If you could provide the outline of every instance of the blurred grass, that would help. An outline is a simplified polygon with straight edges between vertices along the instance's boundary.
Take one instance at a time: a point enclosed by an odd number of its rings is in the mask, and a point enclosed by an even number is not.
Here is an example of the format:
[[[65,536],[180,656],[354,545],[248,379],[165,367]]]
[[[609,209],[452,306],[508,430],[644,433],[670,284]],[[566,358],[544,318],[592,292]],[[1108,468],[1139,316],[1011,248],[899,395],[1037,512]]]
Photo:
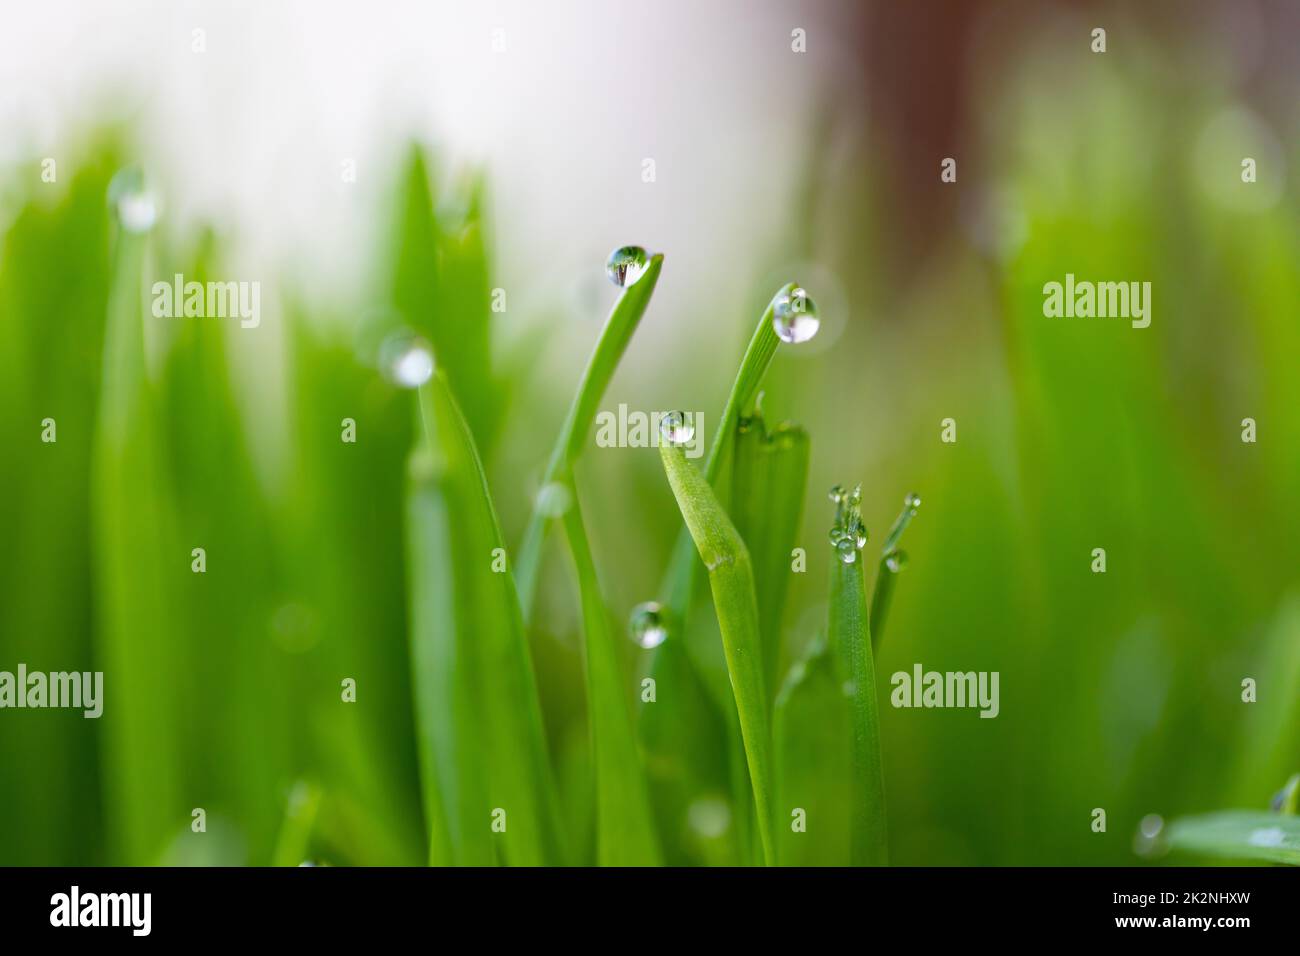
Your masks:
[[[987,126],[961,166],[962,213],[916,287],[900,287],[877,255],[908,211],[866,190],[888,170],[876,152],[835,167],[812,155],[793,248],[755,256],[752,300],[710,305],[739,347],[766,303],[765,269],[802,278],[792,259],[813,259],[843,281],[851,312],[810,347],[763,363],[765,404],[803,422],[812,440],[773,460],[758,431],[740,433],[732,475],[720,469],[732,425],[751,411],[751,388],[716,434],[709,475],[754,560],[765,699],[775,694],[772,822],[781,863],[847,863],[851,784],[840,683],[822,636],[831,559],[819,529],[799,520],[839,474],[864,475],[864,518],[878,541],[909,489],[926,499],[875,664],[877,683],[910,666],[1001,671],[1001,716],[879,708],[892,863],[1132,863],[1133,828],[1149,812],[1173,819],[1260,805],[1300,763],[1300,412],[1297,197],[1285,188],[1274,206],[1236,201],[1239,170],[1198,145],[1215,117],[1242,106],[1219,86],[1134,67],[1131,59],[1070,54],[1043,41],[982,90]],[[149,238],[119,234],[104,203],[109,180],[131,153],[118,143],[89,143],[54,186],[19,168],[0,254],[0,668],[104,669],[106,716],[95,722],[70,711],[0,712],[0,863],[290,862],[296,856],[349,864],[497,861],[595,863],[601,780],[590,746],[596,696],[650,663],[626,645],[583,675],[583,617],[538,582],[538,611],[526,632],[484,548],[521,541],[533,489],[509,440],[568,395],[505,361],[490,305],[493,273],[486,186],[476,175],[453,181],[420,149],[405,156],[393,190],[391,244],[373,265],[377,300],[308,307],[285,286],[281,311],[250,332],[211,320],[153,320],[146,293],[155,276],[231,277],[229,238],[162,225]],[[667,863],[749,863],[756,857],[748,778],[713,611],[704,595],[679,605],[689,654],[671,638],[653,656],[658,698],[638,716],[656,840]],[[651,589],[681,530],[655,456],[621,449],[582,463],[587,621],[622,620],[628,594]],[[363,341],[409,324],[434,343],[445,386],[432,434],[460,464],[453,475],[430,460],[411,396],[385,383]],[[1153,326],[1044,320],[1041,285],[1065,276],[1153,281]],[[646,369],[667,394],[727,394],[714,355],[660,354],[623,340],[624,364]],[[509,831],[495,844],[484,807],[508,805]],[[575,453],[587,443],[591,404],[564,441]],[[1272,115],[1261,126],[1289,143],[1295,119]],[[1240,420],[1259,422],[1259,443],[1240,442]],[[937,440],[944,417],[958,420],[958,442]],[[1258,680],[1259,703],[1241,702],[1241,679]],[[1090,573],[1092,548],[1107,548],[1107,573]],[[189,831],[192,808],[208,811],[208,833]],[[57,419],[58,442],[39,442],[43,418]],[[207,573],[190,572],[193,547],[207,549]],[[790,831],[794,807],[808,810],[807,833]],[[790,571],[792,548],[807,549],[807,572]],[[1096,806],[1108,810],[1107,833],[1088,827]],[[357,703],[340,700],[340,681],[357,680]],[[357,421],[357,443],[340,441],[342,419]],[[605,402],[615,403],[628,386],[610,377]]]

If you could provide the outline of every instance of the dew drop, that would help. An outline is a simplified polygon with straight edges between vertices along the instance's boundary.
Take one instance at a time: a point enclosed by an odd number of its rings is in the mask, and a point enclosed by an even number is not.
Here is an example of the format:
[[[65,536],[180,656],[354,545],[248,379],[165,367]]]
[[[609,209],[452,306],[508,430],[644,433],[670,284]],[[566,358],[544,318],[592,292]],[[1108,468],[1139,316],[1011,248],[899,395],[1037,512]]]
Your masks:
[[[401,331],[390,336],[381,346],[379,355],[381,367],[388,378],[395,384],[404,388],[416,388],[428,382],[434,372],[434,358],[431,348],[423,338],[410,331]]]
[[[815,336],[820,326],[820,318],[815,303],[803,288],[797,287],[787,292],[779,293],[773,303],[773,327],[778,337],[786,343],[797,344],[809,341]]]
[[[146,185],[143,174],[138,168],[131,167],[119,171],[111,180],[108,190],[109,201],[122,228],[133,234],[143,234],[153,228],[158,216],[158,202]]]
[[[1158,814],[1148,814],[1140,820],[1137,831],[1134,836],[1133,849],[1139,856],[1150,857],[1158,855],[1162,852],[1163,846],[1162,838],[1165,824],[1163,818]]]
[[[548,482],[539,491],[536,498],[536,507],[541,514],[549,518],[557,518],[565,514],[572,504],[572,496],[567,486],[560,482]]]
[[[629,630],[632,640],[642,648],[649,649],[659,646],[669,636],[665,621],[665,612],[661,605],[653,601],[639,604],[632,610],[629,621]]]
[[[687,811],[688,821],[692,830],[700,836],[710,840],[722,837],[727,831],[731,822],[731,811],[725,800],[715,797],[703,797],[691,803]]]
[[[634,284],[646,270],[649,258],[645,249],[638,246],[625,246],[615,249],[609,256],[606,266],[607,276],[616,286],[625,287]]]
[[[679,411],[672,411],[663,414],[660,423],[660,434],[663,440],[672,445],[682,445],[688,443],[694,438],[695,428],[690,416],[686,413]]]
[[[829,533],[829,539],[841,561],[846,564],[854,563],[867,540],[867,532],[860,513],[861,487],[856,485],[851,492],[847,491],[839,484],[830,489],[829,498],[836,506],[835,520]]]
[[[885,556],[885,563],[888,570],[893,573],[899,573],[907,565],[907,557],[906,552],[896,550],[889,553]]]

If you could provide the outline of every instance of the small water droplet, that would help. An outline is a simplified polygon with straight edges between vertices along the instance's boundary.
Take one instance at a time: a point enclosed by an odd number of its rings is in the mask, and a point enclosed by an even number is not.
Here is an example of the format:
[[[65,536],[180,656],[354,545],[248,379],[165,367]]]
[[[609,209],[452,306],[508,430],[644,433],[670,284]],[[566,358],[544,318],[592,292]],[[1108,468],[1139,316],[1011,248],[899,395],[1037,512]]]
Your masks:
[[[866,529],[860,515],[861,487],[856,485],[851,492],[847,491],[840,484],[831,488],[829,498],[836,506],[835,520],[829,533],[829,539],[841,561],[847,564],[856,562],[858,554],[865,545],[868,538]]]
[[[607,276],[616,286],[625,287],[634,284],[646,270],[649,260],[646,250],[638,246],[625,246],[615,249],[609,256],[606,266]]]
[[[898,573],[906,566],[907,560],[907,556],[905,552],[896,550],[887,554],[885,558],[885,563],[888,570],[893,573]]]
[[[1148,814],[1141,819],[1133,843],[1134,851],[1141,856],[1148,857],[1158,855],[1163,849],[1162,838],[1165,824],[1163,818],[1158,814]]]
[[[659,646],[668,636],[664,610],[659,603],[651,601],[639,604],[632,610],[629,621],[629,630],[632,640],[642,648],[649,649]]]
[[[695,430],[690,414],[679,411],[663,413],[660,423],[660,434],[664,441],[672,445],[682,445],[690,442],[694,438]]]
[[[912,492],[906,495],[903,508],[895,522],[891,528],[882,548],[882,552],[886,557],[886,561],[891,553],[899,551],[897,546],[905,529],[918,512],[921,502],[919,493]]]
[[[701,836],[708,839],[717,839],[725,834],[731,824],[731,811],[725,800],[715,797],[704,797],[693,802],[688,808],[687,815],[691,829]]]
[[[815,336],[820,326],[820,319],[815,303],[803,288],[796,287],[788,292],[779,293],[773,303],[773,327],[777,335],[782,341],[793,344],[807,342]]]
[[[412,332],[404,330],[388,337],[381,347],[379,355],[381,366],[388,378],[395,384],[404,388],[416,388],[428,382],[434,372],[434,359],[431,347],[423,338]]]
[[[913,492],[908,495],[905,500],[905,506],[915,514],[921,504],[921,499],[918,493]]]
[[[572,503],[572,496],[567,486],[560,482],[548,482],[539,491],[536,497],[536,505],[539,512],[549,518],[558,518],[567,512]]]
[[[143,234],[153,228],[158,216],[158,204],[154,195],[147,187],[143,174],[138,168],[131,167],[119,171],[111,180],[108,190],[108,198],[121,226],[125,231],[135,234]]]

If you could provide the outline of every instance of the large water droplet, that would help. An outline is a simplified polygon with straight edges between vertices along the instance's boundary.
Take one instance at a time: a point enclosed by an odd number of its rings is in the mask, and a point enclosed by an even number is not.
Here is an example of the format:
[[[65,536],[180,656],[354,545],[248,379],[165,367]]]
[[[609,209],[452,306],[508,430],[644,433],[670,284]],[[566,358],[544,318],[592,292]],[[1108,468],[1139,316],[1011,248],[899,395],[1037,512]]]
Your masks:
[[[616,286],[625,287],[634,284],[646,270],[649,258],[645,249],[638,246],[625,246],[615,249],[609,256],[606,266],[607,275]]]
[[[782,341],[793,344],[807,342],[815,336],[820,326],[820,319],[815,303],[803,288],[797,287],[787,292],[780,293],[773,302],[773,327],[777,335]]]
[[[666,614],[661,605],[653,601],[639,604],[632,610],[629,621],[629,630],[632,640],[645,649],[657,647],[668,637],[668,630],[665,622]]]
[[[907,556],[906,552],[899,550],[895,550],[886,554],[885,559],[886,568],[893,573],[899,573],[906,566],[907,560]]]
[[[380,348],[380,363],[385,375],[395,384],[404,388],[416,388],[428,382],[434,371],[434,359],[431,347],[421,336],[409,331],[401,331],[388,337]]]
[[[693,439],[695,432],[694,425],[689,414],[679,411],[665,412],[660,421],[660,434],[662,439],[670,445],[682,445],[688,443]]]
[[[125,231],[135,234],[147,233],[154,225],[158,216],[158,202],[146,185],[143,173],[137,168],[131,167],[119,171],[111,180],[108,190],[109,201],[121,226]]]

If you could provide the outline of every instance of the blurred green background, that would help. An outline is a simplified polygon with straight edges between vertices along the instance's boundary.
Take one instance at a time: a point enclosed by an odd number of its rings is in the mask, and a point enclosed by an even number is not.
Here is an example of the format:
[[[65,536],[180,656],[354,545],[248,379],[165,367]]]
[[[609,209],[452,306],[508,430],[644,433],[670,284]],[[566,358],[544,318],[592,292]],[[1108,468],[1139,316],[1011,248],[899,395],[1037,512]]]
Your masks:
[[[683,311],[651,306],[600,408],[701,410],[711,434],[753,323],[782,282],[801,280],[822,306],[823,332],[806,347],[783,346],[764,389],[768,421],[795,420],[812,436],[799,545],[808,550],[807,572],[792,575],[780,625],[783,675],[825,626],[831,484],[862,482],[871,557],[909,490],[922,496],[877,664],[892,863],[917,865],[1128,864],[1138,819],[1263,805],[1300,763],[1300,294],[1294,62],[1241,83],[1237,34],[1169,13],[1140,20],[1108,8],[1109,51],[1090,52],[1091,18],[1070,7],[1038,19],[1024,7],[1002,21],[921,16],[904,51],[964,50],[952,80],[965,93],[946,111],[868,71],[863,96],[897,110],[814,103],[798,176],[780,202],[789,228],[767,235],[735,222],[735,256],[719,263],[747,293],[719,295],[705,283],[676,292]],[[446,369],[482,455],[508,547],[517,547],[555,434],[614,288],[579,308],[526,292],[527,276],[552,272],[544,247],[506,289],[512,305],[494,313],[499,238],[513,227],[487,175],[456,172],[435,147],[388,150],[386,199],[370,211],[380,237],[336,295],[308,294],[312,261],[240,271],[238,232],[173,225],[165,214],[147,237],[119,230],[107,197],[112,176],[141,161],[127,127],[86,131],[45,184],[37,159],[7,169],[0,263],[0,670],[104,670],[104,717],[54,710],[0,711],[0,864],[249,863],[419,864],[429,858],[431,812],[423,791],[409,637],[415,590],[407,532],[408,458],[420,434],[415,399],[379,374],[374,344],[400,324],[421,331]],[[592,435],[577,472],[608,613],[620,635],[632,606],[655,596],[680,520],[654,449],[598,449]],[[595,861],[580,624],[567,556],[550,540],[528,634],[562,817],[562,862]],[[716,770],[652,790],[664,858],[675,863],[744,863],[743,802],[729,786],[722,724],[680,742]],[[189,279],[262,279],[262,327],[246,331],[228,319],[154,319],[144,290],[179,271]],[[1001,714],[889,708],[888,675],[919,662],[928,669],[1001,672]],[[1152,282],[1152,323],[1043,317],[1042,285],[1070,272],[1083,280]],[[687,639],[706,687],[725,693],[725,670],[702,587]],[[789,862],[840,863],[840,836],[813,826]],[[816,763],[835,727],[812,717],[788,752]],[[656,653],[622,641],[629,701]],[[910,25],[904,14],[877,8],[873,44]],[[833,780],[819,794],[791,796],[838,811]],[[958,158],[957,183],[940,182],[940,159]],[[600,277],[605,249],[592,238],[589,274]],[[1242,158],[1258,159],[1258,182],[1242,183]],[[1107,549],[1107,573],[1091,573],[1093,548]],[[1244,677],[1258,681],[1258,703],[1241,702]],[[663,285],[673,283],[674,248],[664,248]],[[57,420],[57,443],[41,442],[42,419]],[[342,419],[356,419],[357,443],[340,441]],[[340,701],[342,679],[356,679],[357,703]],[[940,442],[942,419],[956,420],[958,441]],[[207,573],[191,573],[194,547],[206,549]],[[1258,442],[1240,440],[1245,417],[1258,422]],[[1093,808],[1107,810],[1107,832],[1093,832]],[[196,807],[206,809],[207,833],[191,832]]]

